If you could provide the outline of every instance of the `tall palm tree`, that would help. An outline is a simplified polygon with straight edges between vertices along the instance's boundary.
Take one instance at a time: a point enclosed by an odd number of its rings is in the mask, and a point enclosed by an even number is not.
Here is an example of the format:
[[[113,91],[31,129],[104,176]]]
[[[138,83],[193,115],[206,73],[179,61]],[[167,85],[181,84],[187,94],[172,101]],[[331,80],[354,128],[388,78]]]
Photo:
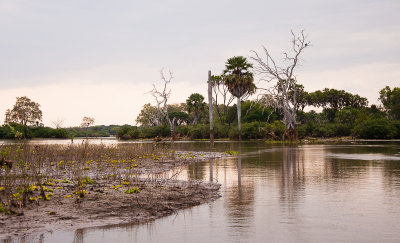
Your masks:
[[[192,125],[196,125],[198,121],[200,113],[206,108],[206,104],[204,101],[204,96],[198,93],[194,93],[190,95],[190,96],[186,101],[189,113],[193,113],[193,118]]]
[[[241,140],[241,100],[255,93],[256,89],[254,82],[253,74],[248,70],[254,66],[247,62],[246,58],[242,56],[235,57],[229,58],[226,63],[224,73],[225,79],[224,81],[226,86],[227,86],[230,93],[237,98],[237,106],[238,124],[239,140]]]

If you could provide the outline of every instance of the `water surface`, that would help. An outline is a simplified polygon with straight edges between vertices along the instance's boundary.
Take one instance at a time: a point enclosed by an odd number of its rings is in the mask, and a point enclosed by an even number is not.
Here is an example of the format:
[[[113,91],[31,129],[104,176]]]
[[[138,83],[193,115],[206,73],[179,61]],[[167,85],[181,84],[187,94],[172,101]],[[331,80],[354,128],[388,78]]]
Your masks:
[[[19,241],[32,242],[215,242],[400,242],[400,143],[384,143],[325,145],[303,145],[297,146],[273,145],[262,142],[245,142],[240,145],[236,142],[218,142],[215,147],[217,151],[240,150],[240,156],[185,166],[178,178],[209,181],[221,183],[221,198],[211,203],[180,211],[175,214],[146,224],[114,226],[78,230],[73,232],[56,232],[35,237],[29,237]],[[191,143],[174,143],[174,148],[178,150],[208,150],[209,146],[206,142]]]

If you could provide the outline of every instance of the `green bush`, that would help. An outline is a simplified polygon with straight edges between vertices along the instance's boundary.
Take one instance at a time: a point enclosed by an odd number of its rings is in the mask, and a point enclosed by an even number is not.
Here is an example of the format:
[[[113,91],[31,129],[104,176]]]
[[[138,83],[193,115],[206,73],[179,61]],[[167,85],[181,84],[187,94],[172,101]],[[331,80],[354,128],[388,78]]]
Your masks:
[[[230,130],[228,125],[225,125],[218,124],[214,125],[214,137],[217,138],[221,139],[224,138],[228,138],[229,136],[229,130]]]
[[[228,135],[229,139],[234,140],[236,139],[237,141],[238,137],[238,127],[236,126],[232,126],[230,130],[229,131]]]
[[[209,125],[203,124],[197,124],[197,125],[190,127],[188,135],[193,139],[204,139],[209,138],[210,128],[209,130]]]
[[[125,125],[116,130],[116,137],[123,140],[134,139],[135,139],[139,138],[139,134],[140,134],[138,127],[134,126]]]
[[[394,138],[400,139],[400,120],[396,120],[392,121],[393,126],[395,127],[397,132]]]
[[[11,128],[8,125],[4,125],[0,127],[0,139],[14,139],[15,137],[13,133],[12,132]]]
[[[272,123],[266,123],[265,126],[266,134],[270,134],[273,133],[274,135],[280,139],[283,135],[285,131],[285,124],[280,121],[277,121],[277,120]]]
[[[27,126],[12,122],[8,124],[10,125],[3,125],[3,130],[2,128],[5,137],[3,138],[7,139],[24,138],[32,138],[32,133],[31,129]]]
[[[57,128],[59,129],[53,129],[51,134],[52,134],[53,139],[54,138],[69,138],[70,136],[69,132],[65,129]]]
[[[252,122],[250,123],[243,123],[242,126],[242,138],[245,139],[260,139],[265,137],[265,130],[261,129],[260,123],[258,122]]]
[[[398,137],[400,124],[399,126],[396,122],[391,121],[387,119],[370,119],[372,120],[367,120],[355,126],[352,132],[354,136],[356,136],[360,138],[369,139],[389,139]]]
[[[48,127],[35,127],[31,129],[33,137],[40,138],[51,138],[51,134],[52,130],[51,132],[52,129]]]
[[[177,135],[184,136],[189,136],[189,134],[190,126],[176,126],[175,128],[175,132]]]
[[[130,130],[130,126],[129,125],[125,125],[121,127],[122,128],[117,129],[116,133],[116,137],[119,139],[126,140],[126,139],[130,139],[130,138],[128,134],[129,130]]]
[[[328,123],[326,124],[325,124],[318,126],[313,130],[312,135],[312,136],[319,137],[331,137],[335,136],[335,128],[333,123]]]
[[[170,136],[170,129],[168,126],[164,125],[162,126],[144,126],[139,128],[139,138],[153,138],[158,136],[165,137]]]
[[[307,123],[299,125],[297,128],[298,132],[298,136],[299,138],[303,138],[309,136],[313,136],[313,130],[316,128],[316,124],[312,122],[307,122]]]

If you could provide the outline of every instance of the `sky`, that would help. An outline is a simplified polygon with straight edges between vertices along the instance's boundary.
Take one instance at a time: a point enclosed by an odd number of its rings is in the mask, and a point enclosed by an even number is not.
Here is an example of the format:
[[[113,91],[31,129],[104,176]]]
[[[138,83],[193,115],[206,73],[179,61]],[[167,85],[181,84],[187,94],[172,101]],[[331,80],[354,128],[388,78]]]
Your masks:
[[[309,91],[327,88],[341,89],[368,98],[370,104],[378,104],[379,91],[386,86],[400,87],[400,0],[283,0],[277,1],[255,0],[240,1],[232,0],[209,1],[171,0],[167,1],[155,0],[142,1],[132,0],[109,1],[103,0],[71,0],[67,1],[53,0],[0,0],[0,125],[4,120],[4,112],[14,106],[17,97],[26,96],[41,105],[44,126],[52,126],[52,121],[63,120],[63,126],[79,126],[84,116],[95,117],[95,125],[126,124],[134,125],[137,116],[145,103],[156,104],[149,92],[154,85],[161,86],[160,69],[173,71],[170,103],[184,102],[193,93],[207,94],[207,80],[208,70],[217,75],[221,73],[228,58],[235,56],[251,57],[251,50],[262,52],[262,45],[267,48],[278,62],[282,60],[282,53],[290,50],[291,30],[298,34],[303,29],[312,45],[302,53],[300,65],[296,69],[297,80]],[[272,83],[259,82],[256,76],[256,86],[267,87]]]

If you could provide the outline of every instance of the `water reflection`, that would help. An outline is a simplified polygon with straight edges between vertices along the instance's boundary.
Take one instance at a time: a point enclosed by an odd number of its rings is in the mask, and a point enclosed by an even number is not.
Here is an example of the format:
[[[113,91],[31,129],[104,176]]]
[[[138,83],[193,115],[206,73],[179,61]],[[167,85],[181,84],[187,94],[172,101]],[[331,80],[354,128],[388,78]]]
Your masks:
[[[400,161],[393,158],[398,158],[399,144],[302,145],[298,146],[269,145],[262,142],[226,143],[215,143],[215,147],[211,149],[209,143],[199,142],[197,143],[173,143],[173,149],[178,150],[216,151],[239,150],[238,156],[189,165],[183,168],[180,179],[205,180],[221,183],[221,198],[212,203],[182,211],[174,215],[143,225],[131,225],[79,230],[65,237],[56,232],[51,236],[45,235],[43,242],[106,242],[110,241],[131,242],[300,242],[399,242],[400,235]],[[41,242],[37,240],[30,242]]]
[[[242,145],[240,142],[238,145],[238,155],[236,159],[236,169],[237,179],[236,183],[232,184],[228,189],[225,196],[225,207],[227,219],[228,227],[228,233],[231,238],[245,239],[251,237],[251,230],[254,219],[254,214],[255,210],[254,206],[255,192],[254,183],[251,182],[251,179],[246,179],[242,185],[242,160],[243,154]]]
[[[305,174],[303,154],[301,152],[299,156],[299,150],[297,146],[293,145],[294,146],[287,146],[283,148],[283,157],[284,159],[281,164],[281,173],[280,194],[280,198],[281,206],[286,205],[290,211],[293,211],[295,207],[294,205],[299,197],[298,194],[300,194],[304,191],[305,185]]]

